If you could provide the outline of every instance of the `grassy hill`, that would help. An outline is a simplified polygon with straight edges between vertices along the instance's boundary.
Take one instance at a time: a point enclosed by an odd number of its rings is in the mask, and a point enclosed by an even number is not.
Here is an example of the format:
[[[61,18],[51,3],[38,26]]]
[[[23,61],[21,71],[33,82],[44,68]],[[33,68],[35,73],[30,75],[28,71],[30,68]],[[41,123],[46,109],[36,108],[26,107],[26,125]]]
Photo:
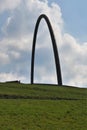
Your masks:
[[[39,84],[35,85],[37,84],[31,85],[27,84],[15,83],[1,83],[0,86],[0,98],[20,98],[35,99],[51,99],[58,100],[56,99],[67,100],[71,100],[69,99],[73,100],[82,99],[87,99],[87,89],[71,87],[67,86],[61,86],[63,87],[55,85],[54,86],[52,85],[40,85],[42,84],[38,85]]]
[[[0,130],[87,130],[87,89],[85,88],[76,88],[67,86],[63,86],[43,85],[35,85],[37,84],[31,85],[27,84],[13,83],[0,83]]]

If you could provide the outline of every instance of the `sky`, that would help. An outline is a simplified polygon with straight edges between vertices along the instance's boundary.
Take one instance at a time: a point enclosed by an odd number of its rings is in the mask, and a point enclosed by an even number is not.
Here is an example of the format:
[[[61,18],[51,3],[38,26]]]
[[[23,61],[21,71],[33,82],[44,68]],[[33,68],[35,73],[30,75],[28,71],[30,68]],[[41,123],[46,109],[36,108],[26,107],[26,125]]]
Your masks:
[[[38,17],[42,14],[46,14],[48,17],[51,23],[52,27],[54,31],[56,41],[59,54],[60,61],[62,74],[63,83],[64,85],[68,85],[82,87],[87,87],[87,32],[87,14],[86,16],[87,9],[86,4],[87,6],[87,1],[85,0],[30,0],[0,0],[0,55],[0,82],[3,82],[13,80],[19,80],[24,83],[30,83],[31,61],[32,44],[35,25]],[[37,83],[53,83],[53,84],[57,83],[55,64],[51,40],[49,33],[48,28],[44,19],[42,19],[39,28],[37,38],[35,57],[35,69],[34,82]]]

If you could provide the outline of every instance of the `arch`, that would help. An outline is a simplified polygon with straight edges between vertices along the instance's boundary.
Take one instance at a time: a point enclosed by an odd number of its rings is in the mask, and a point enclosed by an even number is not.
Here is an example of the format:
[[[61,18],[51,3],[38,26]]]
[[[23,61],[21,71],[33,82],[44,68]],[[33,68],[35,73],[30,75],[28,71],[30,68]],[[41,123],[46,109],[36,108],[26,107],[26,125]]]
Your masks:
[[[53,31],[51,24],[48,18],[45,14],[41,14],[38,18],[36,24],[34,32],[33,43],[32,50],[31,65],[31,84],[35,83],[34,82],[34,67],[35,53],[36,40],[37,36],[38,29],[41,19],[44,18],[48,26],[51,38],[53,49],[55,62],[56,70],[57,79],[58,85],[62,85],[62,80],[61,71],[59,57],[57,47],[56,42]]]

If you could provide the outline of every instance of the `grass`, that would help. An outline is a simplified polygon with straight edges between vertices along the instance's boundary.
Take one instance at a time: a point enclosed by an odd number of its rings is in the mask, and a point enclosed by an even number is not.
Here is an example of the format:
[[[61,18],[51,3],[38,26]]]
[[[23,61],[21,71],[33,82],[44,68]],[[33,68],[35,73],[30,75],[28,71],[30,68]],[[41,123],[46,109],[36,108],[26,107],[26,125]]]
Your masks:
[[[0,99],[0,130],[87,130],[87,89],[76,88],[68,87],[63,87],[44,85],[30,85],[11,83],[1,83],[0,86],[0,94],[2,99]],[[5,95],[9,98],[16,96],[17,99],[4,99],[6,98]],[[27,99],[22,99],[23,97]]]
[[[49,85],[35,85],[37,84],[32,85],[26,84],[10,83],[1,83],[0,86],[0,95],[3,99],[3,95],[7,95],[8,97],[12,96],[16,96],[20,98],[23,97],[23,98],[27,98],[32,99],[30,98],[37,99],[62,99],[64,100],[69,99],[87,99],[87,89],[83,88],[85,89],[80,88],[68,87],[53,86]]]

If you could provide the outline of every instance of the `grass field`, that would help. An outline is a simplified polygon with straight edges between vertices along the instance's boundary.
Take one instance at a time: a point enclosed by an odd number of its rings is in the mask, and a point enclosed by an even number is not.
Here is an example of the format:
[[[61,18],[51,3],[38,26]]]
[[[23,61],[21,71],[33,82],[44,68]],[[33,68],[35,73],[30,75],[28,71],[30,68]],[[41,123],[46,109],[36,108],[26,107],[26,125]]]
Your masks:
[[[70,87],[64,87],[45,85],[35,85],[10,83],[1,83],[0,86],[0,130],[87,130],[87,89],[76,88]]]

